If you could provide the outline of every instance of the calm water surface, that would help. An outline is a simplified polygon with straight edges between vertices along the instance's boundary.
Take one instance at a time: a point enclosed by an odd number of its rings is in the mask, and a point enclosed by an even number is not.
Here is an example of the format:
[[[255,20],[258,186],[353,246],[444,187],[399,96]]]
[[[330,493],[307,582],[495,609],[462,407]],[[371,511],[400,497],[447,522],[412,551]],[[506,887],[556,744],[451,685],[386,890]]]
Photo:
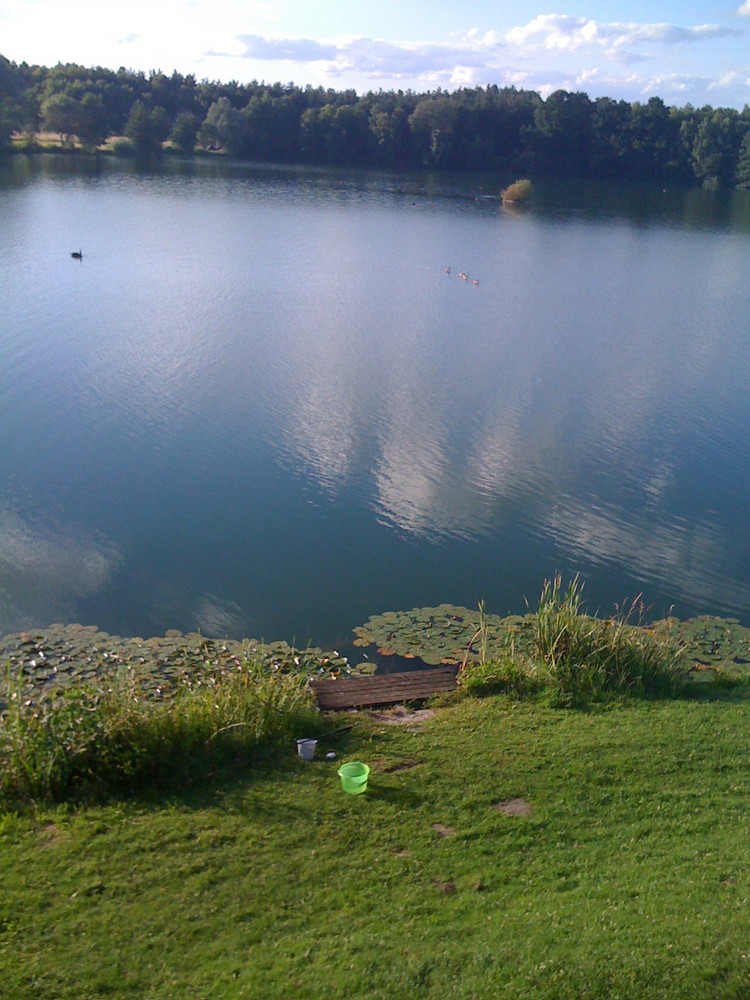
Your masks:
[[[642,591],[656,613],[720,613],[750,619],[750,194],[543,184],[529,210],[506,210],[492,195],[506,178],[406,176],[169,162],[161,173],[140,171],[131,164],[17,157],[0,167],[0,632],[78,620],[121,634],[156,634],[169,628],[343,645],[370,613],[444,602],[521,612],[551,572],[582,573],[591,605],[605,609]]]

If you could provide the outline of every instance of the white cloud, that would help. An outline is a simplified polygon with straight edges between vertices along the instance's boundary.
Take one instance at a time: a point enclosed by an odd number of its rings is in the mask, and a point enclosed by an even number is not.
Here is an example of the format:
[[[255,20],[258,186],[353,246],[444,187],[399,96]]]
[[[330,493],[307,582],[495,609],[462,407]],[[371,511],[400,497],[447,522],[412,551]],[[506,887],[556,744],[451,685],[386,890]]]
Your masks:
[[[572,51],[584,47],[598,47],[614,52],[628,47],[652,43],[671,45],[696,42],[706,39],[740,35],[739,30],[717,25],[702,25],[686,28],[666,23],[600,23],[590,19],[551,14],[538,16],[524,26],[514,28],[506,33],[505,40],[512,45],[541,47],[548,50]]]
[[[638,89],[643,96],[659,95],[667,98],[671,94],[682,95],[694,89],[708,86],[707,80],[682,74],[672,73],[670,74],[658,74],[648,77],[631,77],[629,82]]]
[[[744,0],[743,4],[737,9],[736,13],[741,16],[746,16],[750,17],[750,0]]]
[[[340,55],[340,50],[335,43],[326,43],[311,39],[302,39],[266,38],[261,35],[239,35],[236,40],[243,44],[245,51],[241,54],[248,58],[263,60],[306,62],[324,60],[334,60]]]
[[[737,79],[738,73],[731,71],[724,74],[718,79],[708,84],[708,89],[720,89],[728,87]]]
[[[688,75],[676,52],[699,44],[710,61],[713,40],[742,38],[746,32],[721,24],[704,24],[684,27],[670,23],[608,22],[566,15],[544,14],[507,31],[472,29],[440,41],[406,41],[355,35],[323,37],[233,33],[231,42],[227,40],[203,55],[232,60],[232,75],[242,76],[242,62],[265,62],[272,73],[284,74],[283,65],[291,66],[290,78],[300,77],[325,83],[327,79],[344,79],[359,90],[368,80],[383,86],[407,86],[422,89],[468,87],[491,84],[535,90],[545,97],[557,89],[582,89],[594,96],[604,95],[634,100],[660,92],[699,105],[708,102],[712,90],[724,89],[723,99],[739,106],[747,100],[739,76],[731,77],[747,60],[713,69],[709,63],[702,64],[700,74]],[[651,73],[634,74],[631,67],[651,63]],[[742,5],[750,10],[750,0]]]
[[[314,64],[323,72],[332,75],[348,73],[363,74],[375,79],[411,79],[434,85],[463,86],[492,81],[504,84],[527,83],[535,89],[545,90],[572,77],[584,83],[597,77],[599,71],[590,67],[575,70],[547,66],[526,78],[520,67],[508,64],[509,55],[520,61],[539,52],[558,53],[561,57],[576,52],[600,53],[616,63],[629,65],[651,57],[631,50],[640,46],[672,46],[744,34],[736,29],[714,25],[683,27],[666,23],[606,23],[565,15],[546,14],[536,17],[523,26],[516,27],[502,35],[494,31],[482,32],[475,27],[452,42],[396,42],[362,36],[350,36],[333,39],[274,37],[252,34],[237,35],[235,39],[246,59],[307,65]],[[236,51],[220,53],[213,51],[206,55],[237,55]],[[644,88],[651,86],[649,80],[644,80]]]
[[[313,62],[326,64],[328,71],[339,73],[349,71],[368,74],[374,77],[385,76],[396,78],[421,76],[434,73],[465,74],[471,69],[482,69],[502,45],[493,35],[479,36],[472,31],[466,38],[456,43],[424,42],[393,42],[361,36],[326,41],[302,38],[276,38],[257,35],[239,35],[236,40],[244,46],[243,57],[256,60],[283,61],[305,64]],[[206,55],[217,55],[222,53],[211,52]]]

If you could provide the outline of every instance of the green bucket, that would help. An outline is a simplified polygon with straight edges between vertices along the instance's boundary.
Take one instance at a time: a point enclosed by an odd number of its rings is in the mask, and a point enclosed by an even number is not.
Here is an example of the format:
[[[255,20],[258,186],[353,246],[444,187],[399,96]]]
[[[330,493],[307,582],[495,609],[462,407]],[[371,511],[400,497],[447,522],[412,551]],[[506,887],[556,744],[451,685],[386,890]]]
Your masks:
[[[351,762],[341,765],[337,772],[340,777],[343,790],[348,793],[354,795],[363,793],[366,790],[370,769],[368,765],[360,762]]]

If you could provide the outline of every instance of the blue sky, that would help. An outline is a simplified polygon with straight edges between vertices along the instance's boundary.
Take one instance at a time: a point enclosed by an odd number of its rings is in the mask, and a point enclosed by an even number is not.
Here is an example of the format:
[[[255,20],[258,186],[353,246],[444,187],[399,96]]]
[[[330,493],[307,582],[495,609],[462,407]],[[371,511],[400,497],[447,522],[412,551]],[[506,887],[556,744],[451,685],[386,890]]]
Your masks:
[[[286,82],[368,90],[412,89],[416,91],[493,84],[536,90],[544,96],[560,88],[633,101],[660,95],[667,103],[741,107],[750,103],[750,0],[657,0],[610,3],[599,0],[544,0],[543,6],[484,0],[161,0],[0,0],[0,53],[13,60],[52,65],[59,62],[193,73],[200,79]]]

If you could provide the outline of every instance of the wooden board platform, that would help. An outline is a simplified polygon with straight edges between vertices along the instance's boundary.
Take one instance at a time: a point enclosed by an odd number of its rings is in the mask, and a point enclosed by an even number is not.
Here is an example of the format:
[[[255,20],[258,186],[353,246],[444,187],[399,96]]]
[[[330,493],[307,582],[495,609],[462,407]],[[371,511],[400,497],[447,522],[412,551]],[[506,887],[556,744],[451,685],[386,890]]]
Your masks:
[[[310,685],[317,700],[320,709],[327,710],[393,705],[405,702],[423,700],[435,694],[454,689],[457,684],[455,671],[450,666],[418,671],[376,675],[366,677],[311,681]]]

